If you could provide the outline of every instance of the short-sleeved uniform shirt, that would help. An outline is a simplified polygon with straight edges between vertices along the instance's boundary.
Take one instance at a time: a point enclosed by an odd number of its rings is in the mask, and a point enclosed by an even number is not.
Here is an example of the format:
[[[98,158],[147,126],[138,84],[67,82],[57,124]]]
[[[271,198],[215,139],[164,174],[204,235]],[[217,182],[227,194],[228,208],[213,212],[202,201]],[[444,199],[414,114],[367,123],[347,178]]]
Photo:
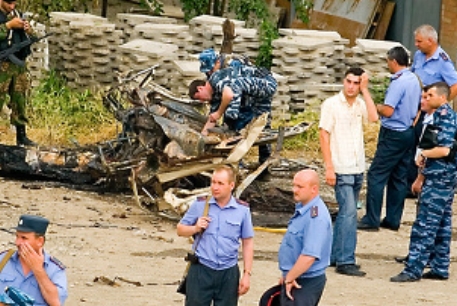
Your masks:
[[[341,174],[356,174],[365,172],[365,159],[363,129],[363,123],[368,122],[368,116],[365,102],[358,96],[352,106],[348,103],[342,91],[340,93],[325,100],[321,107],[321,114],[319,127],[329,133],[330,137],[330,149],[332,153],[332,162],[336,173]]]
[[[419,76],[421,80],[424,85],[429,85],[438,82],[446,82],[450,86],[451,86],[457,83],[457,73],[454,66],[447,53],[440,47],[438,47],[434,54],[428,59],[426,59],[426,55],[419,50],[415,52],[413,63],[411,70]]]
[[[35,277],[31,271],[28,275],[24,275],[19,259],[17,251],[16,251],[6,264],[0,274],[0,290],[4,290],[5,287],[14,287],[24,292],[36,300],[35,301],[34,305],[39,306],[43,306],[48,305],[41,294],[40,289]],[[67,280],[65,268],[59,261],[48,254],[44,251],[44,268],[50,280],[56,285],[58,292],[61,305],[63,305],[68,296],[67,287]],[[0,255],[0,262],[6,254],[6,252]]]
[[[325,204],[319,196],[317,196],[304,206],[300,203],[296,204],[295,212],[289,222],[286,234],[284,236],[278,254],[279,269],[282,271],[283,276],[286,276],[289,270],[293,267],[300,255],[307,255],[315,258],[314,264],[299,278],[306,278],[318,276],[324,274],[326,269],[330,262],[330,258],[332,241],[332,224],[330,215]]]
[[[230,268],[236,265],[238,261],[238,252],[240,245],[240,239],[246,239],[254,236],[252,221],[249,207],[244,203],[232,197],[229,202],[225,207],[221,208],[213,197],[209,201],[209,208],[208,215],[211,220],[207,228],[201,237],[195,237],[195,244],[200,240],[195,253],[199,259],[200,263],[215,270],[222,270]],[[197,199],[190,207],[179,223],[186,225],[194,225],[203,214],[206,199]]]
[[[416,117],[420,102],[422,91],[419,80],[409,69],[406,68],[399,71],[392,76],[390,84],[386,92],[384,104],[389,106],[394,109],[393,115],[390,117],[381,117],[381,123],[383,127],[397,131],[405,131],[411,127],[415,117]]]
[[[433,124],[440,130],[437,134],[437,138],[438,146],[443,147],[447,147],[451,148],[453,144],[454,140],[454,136],[457,130],[457,115],[447,103],[437,108],[433,115]],[[455,173],[456,171],[456,166],[455,161],[449,162],[442,158],[437,159],[427,158],[426,164],[422,172],[425,176],[430,175],[435,175],[435,176],[443,174],[443,176],[449,176],[446,174]]]

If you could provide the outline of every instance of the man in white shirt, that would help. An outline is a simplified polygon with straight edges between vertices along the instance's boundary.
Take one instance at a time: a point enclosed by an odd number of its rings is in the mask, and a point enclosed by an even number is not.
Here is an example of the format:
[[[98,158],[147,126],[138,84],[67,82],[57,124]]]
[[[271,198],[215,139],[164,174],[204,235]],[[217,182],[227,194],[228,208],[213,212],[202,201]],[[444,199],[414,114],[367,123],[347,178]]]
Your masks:
[[[367,273],[360,270],[360,266],[355,264],[355,252],[357,237],[357,203],[362,185],[365,168],[365,160],[363,130],[363,123],[368,121],[373,122],[378,121],[378,114],[368,89],[368,75],[360,68],[350,68],[345,74],[343,83],[344,87],[340,93],[324,101],[322,105],[320,123],[320,141],[326,172],[326,184],[334,186],[336,198],[339,206],[338,216],[335,223],[331,259],[331,265],[335,265],[337,273],[354,276],[363,276]]]

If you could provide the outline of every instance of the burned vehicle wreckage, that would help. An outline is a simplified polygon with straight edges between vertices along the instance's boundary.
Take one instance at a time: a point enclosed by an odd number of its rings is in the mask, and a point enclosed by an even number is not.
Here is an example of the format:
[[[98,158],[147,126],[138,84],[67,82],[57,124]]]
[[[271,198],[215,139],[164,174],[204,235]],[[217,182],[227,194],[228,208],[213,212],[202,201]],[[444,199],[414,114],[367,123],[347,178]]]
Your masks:
[[[265,163],[253,168],[243,167],[234,195],[239,196],[256,178],[260,173],[276,168],[281,168],[284,163],[279,157],[283,139],[303,133],[309,128],[309,124],[304,122],[297,125],[276,130],[264,130],[267,118],[267,113],[255,119],[244,129],[237,134],[222,127],[215,127],[206,137],[200,133],[206,121],[204,104],[195,101],[179,98],[163,87],[153,81],[154,66],[119,80],[119,84],[111,88],[104,96],[104,104],[121,124],[122,128],[116,139],[91,145],[61,149],[37,148],[0,145],[0,170],[3,175],[58,182],[79,186],[87,185],[112,191],[131,189],[136,202],[142,207],[178,217],[186,211],[188,207],[196,197],[209,194],[210,176],[211,170],[220,164],[231,164],[237,168],[252,146],[268,143],[276,143],[276,148],[272,155]],[[295,167],[303,168],[303,164]]]

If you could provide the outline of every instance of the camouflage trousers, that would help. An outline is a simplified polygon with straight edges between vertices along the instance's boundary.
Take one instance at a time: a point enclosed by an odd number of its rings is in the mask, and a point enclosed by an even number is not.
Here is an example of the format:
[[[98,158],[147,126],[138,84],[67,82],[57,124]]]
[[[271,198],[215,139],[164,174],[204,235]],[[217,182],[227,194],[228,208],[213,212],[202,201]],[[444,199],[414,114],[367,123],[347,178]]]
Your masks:
[[[2,62],[0,65],[0,111],[5,104],[11,109],[10,123],[14,125],[25,125],[28,121],[26,114],[26,109],[27,91],[29,87],[29,80],[25,68],[19,67],[9,62]]]
[[[448,277],[449,273],[450,255],[450,249],[452,229],[451,225],[452,219],[452,204],[454,196],[455,184],[455,174],[450,177],[437,176],[427,177],[424,183],[420,197],[419,212],[413,225],[411,233],[409,251],[409,258],[405,268],[404,272],[415,278],[421,278],[424,269],[429,259],[431,259],[430,266],[433,272],[444,277]],[[434,258],[429,258],[432,253]]]

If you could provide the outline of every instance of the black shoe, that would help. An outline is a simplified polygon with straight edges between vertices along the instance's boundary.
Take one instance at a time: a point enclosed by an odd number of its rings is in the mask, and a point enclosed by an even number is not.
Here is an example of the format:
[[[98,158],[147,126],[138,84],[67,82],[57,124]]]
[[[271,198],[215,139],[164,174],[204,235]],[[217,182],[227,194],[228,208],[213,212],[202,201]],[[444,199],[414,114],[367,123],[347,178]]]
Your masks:
[[[425,272],[427,273],[422,274],[422,278],[426,279],[441,280],[447,280],[448,278],[448,277],[440,275],[432,271]]]
[[[328,266],[333,267],[337,267],[337,264],[335,263],[330,263],[330,265]],[[360,267],[362,266],[358,264],[354,264],[354,266],[358,269],[362,268]]]
[[[394,231],[398,231],[399,227],[400,226],[393,226],[384,219],[383,219],[380,224],[380,227],[388,229]]]
[[[421,279],[412,277],[405,273],[401,273],[396,276],[390,278],[390,281],[393,282],[415,282],[420,280]]]
[[[366,275],[366,272],[360,271],[359,268],[357,268],[355,264],[346,264],[348,265],[343,265],[337,266],[335,270],[337,273],[345,275],[362,277]]]
[[[367,224],[360,221],[357,224],[357,228],[358,230],[371,231],[379,231],[379,227],[372,226]]]
[[[400,257],[394,257],[395,261],[398,263],[406,264],[406,263],[408,260],[409,259],[409,255],[402,257],[398,256]]]
[[[25,125],[16,125],[16,142],[17,146],[36,146],[37,144],[31,140],[26,136],[26,129]]]

